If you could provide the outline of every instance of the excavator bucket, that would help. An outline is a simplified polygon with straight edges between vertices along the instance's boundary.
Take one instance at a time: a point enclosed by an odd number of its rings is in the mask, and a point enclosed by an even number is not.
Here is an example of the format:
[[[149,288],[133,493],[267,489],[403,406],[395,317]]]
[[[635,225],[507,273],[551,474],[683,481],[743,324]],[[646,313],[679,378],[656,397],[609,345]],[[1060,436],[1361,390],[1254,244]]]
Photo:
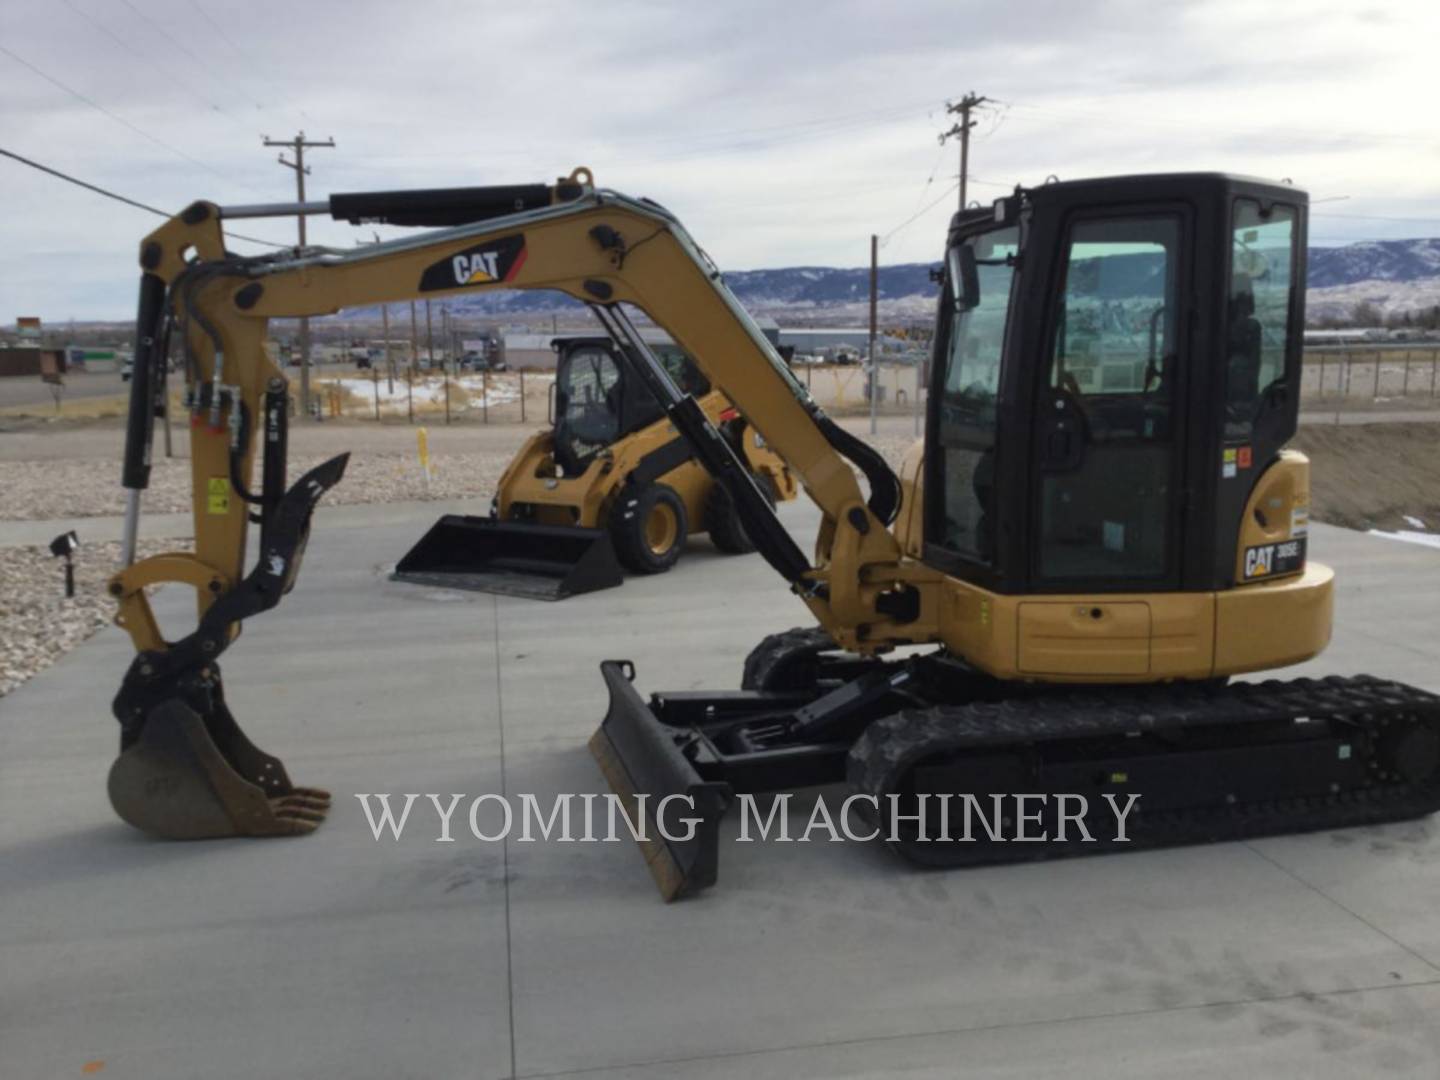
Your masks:
[[[293,585],[303,558],[315,504],[343,475],[349,455],[340,455],[307,472],[267,511],[261,531],[261,552],[247,578],[208,607],[195,632],[161,650],[144,650],[134,659],[112,707],[121,728],[120,753],[110,770],[107,788],[114,811],[126,822],[150,834],[168,839],[298,835],[314,831],[325,820],[331,797],[323,790],[293,786],[282,763],[250,742],[226,705],[219,665],[214,660],[234,638],[233,627],[277,605]]]
[[[221,700],[203,715],[180,698],[172,698],[152,708],[137,739],[122,749],[109,774],[108,789],[113,808],[126,823],[164,839],[201,839],[225,837],[298,835],[314,831],[324,820],[330,805],[330,795],[322,790],[294,787],[279,760],[262,752],[246,738]]]
[[[608,532],[600,529],[507,522],[487,517],[448,515],[442,517],[398,563],[391,580],[548,600],[554,600],[620,585],[624,576]]]
[[[685,733],[665,726],[631,685],[635,669],[629,661],[604,661],[600,668],[610,696],[608,712],[588,745],[621,806],[649,870],[666,902],[714,885],[718,875],[719,823],[735,794],[729,783],[703,780],[676,740]]]

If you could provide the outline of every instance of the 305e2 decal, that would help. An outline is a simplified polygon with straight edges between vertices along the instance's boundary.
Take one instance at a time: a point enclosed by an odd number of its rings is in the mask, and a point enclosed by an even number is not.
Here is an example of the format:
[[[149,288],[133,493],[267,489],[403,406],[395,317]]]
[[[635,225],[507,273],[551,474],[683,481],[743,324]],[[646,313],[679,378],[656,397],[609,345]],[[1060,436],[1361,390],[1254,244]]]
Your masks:
[[[419,287],[420,293],[509,282],[513,280],[525,262],[526,254],[525,239],[522,233],[475,245],[458,252],[427,267],[422,276]]]
[[[1294,572],[1303,568],[1306,555],[1306,540],[1302,538],[1287,541],[1249,547],[1245,551],[1243,567],[1245,580],[1264,578]]]

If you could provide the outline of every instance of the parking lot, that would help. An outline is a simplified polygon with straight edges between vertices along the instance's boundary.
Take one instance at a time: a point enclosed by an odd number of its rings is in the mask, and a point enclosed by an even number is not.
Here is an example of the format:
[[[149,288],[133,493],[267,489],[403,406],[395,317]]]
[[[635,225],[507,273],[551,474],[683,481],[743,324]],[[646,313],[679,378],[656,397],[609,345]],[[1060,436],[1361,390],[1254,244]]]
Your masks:
[[[123,633],[108,629],[0,702],[0,866],[0,1035],[6,1075],[399,1077],[614,1076],[1279,1076],[1432,1075],[1440,1052],[1440,919],[1431,900],[1440,884],[1440,839],[1432,821],[1195,848],[959,872],[916,872],[873,843],[740,843],[729,819],[714,890],[664,906],[631,843],[480,842],[456,821],[456,843],[438,843],[433,812],[398,840],[373,838],[357,793],[556,795],[604,790],[584,744],[606,709],[596,665],[610,657],[634,659],[641,691],[736,686],[743,655],[763,634],[804,622],[805,613],[758,557],[721,558],[701,538],[673,572],[553,605],[389,583],[384,571],[441,511],[475,503],[321,507],[299,587],[277,610],[252,621],[224,662],[229,700],[251,737],[284,760],[296,780],[335,792],[331,819],[313,836],[292,840],[163,843],[144,838],[113,818],[103,788],[117,733],[107,707],[132,652]],[[1436,551],[1318,525],[1312,549],[1341,574],[1335,643],[1307,672],[1372,672],[1440,690],[1440,645],[1429,630],[1440,591]],[[784,521],[807,544],[817,516],[806,501],[782,508]],[[160,597],[161,622],[192,619],[190,598],[172,589]]]

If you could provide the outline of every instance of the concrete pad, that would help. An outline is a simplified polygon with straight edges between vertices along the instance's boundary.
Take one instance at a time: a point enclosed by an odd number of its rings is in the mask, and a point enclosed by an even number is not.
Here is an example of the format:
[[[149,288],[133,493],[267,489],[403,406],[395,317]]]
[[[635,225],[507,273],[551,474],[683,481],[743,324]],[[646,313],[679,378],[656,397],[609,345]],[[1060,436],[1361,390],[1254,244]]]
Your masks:
[[[132,652],[124,635],[108,630],[0,703],[0,1076],[66,1075],[103,1060],[105,1076],[647,1076],[1135,1076],[1433,1074],[1440,989],[1440,918],[1432,910],[1440,848],[1432,823],[955,873],[916,872],[873,843],[740,843],[738,818],[726,821],[718,888],[690,901],[664,906],[630,842],[583,844],[475,839],[461,808],[443,845],[435,812],[420,799],[402,840],[375,839],[356,793],[533,794],[546,809],[555,795],[605,790],[584,745],[606,709],[599,660],[633,658],[641,691],[736,686],[744,653],[765,634],[808,622],[807,614],[758,557],[721,557],[701,538],[672,573],[552,605],[388,583],[385,571],[443,510],[437,503],[322,509],[298,588],[274,611],[255,619],[223,660],[229,696],[245,729],[304,781],[336,792],[331,819],[315,836],[285,841],[151,842],[114,821],[102,790],[117,735],[107,707]],[[1431,633],[1437,553],[1317,526],[1312,553],[1341,571],[1335,645],[1300,672],[1372,672],[1440,689],[1440,646]],[[160,596],[161,620],[182,628],[193,616],[188,595],[171,589]],[[803,499],[781,513],[808,548],[817,514]],[[792,830],[801,831],[815,793],[791,804]],[[486,833],[499,831],[493,804],[477,819]]]
[[[1189,1010],[1203,1005],[1432,982],[1440,971],[1240,844],[950,873],[914,871],[872,844],[740,843],[734,816],[722,834],[720,885],[696,899],[662,908],[638,855],[625,844],[512,843],[510,847],[516,1041],[519,1075],[540,1075],[651,1060],[640,1048],[664,1045],[666,1061],[859,1040],[890,1040],[927,1032],[1076,1020],[1120,1013]],[[580,750],[537,749],[506,754],[510,789],[534,792],[543,807],[559,792],[584,791],[594,767]],[[791,804],[792,830],[802,830],[812,796]]]
[[[1432,985],[1328,995],[1300,995],[1258,1001],[1092,1017],[1077,1021],[1001,1024],[985,1028],[891,1039],[852,1040],[759,1053],[741,1052],[700,1059],[675,1059],[657,1064],[564,1074],[579,1080],[630,1079],[703,1080],[741,1076],[754,1080],[860,1080],[901,1076],[918,1080],[947,1080],[956,1076],[1021,1080],[1069,1080],[1074,1077],[1102,1077],[1108,1080],[1151,1080],[1159,1075],[1177,1080],[1210,1080],[1216,1076],[1261,1077],[1271,1080],[1346,1080],[1359,1076],[1433,1077],[1440,1044],[1432,1018],[1440,1007],[1440,987]]]
[[[310,559],[294,592],[274,611],[254,619],[223,661],[229,701],[250,736],[284,760],[296,781],[330,789],[337,801],[321,832],[297,839],[166,843],[142,837],[113,818],[103,783],[119,735],[108,704],[134,652],[124,634],[109,629],[0,704],[0,820],[7,824],[0,852],[0,1000],[0,1075],[77,1075],[86,1062],[103,1061],[105,1076],[506,1076],[511,1072],[504,852],[500,845],[457,848],[375,839],[354,793],[501,790],[493,621],[375,588],[374,545],[410,539],[413,523],[391,538],[382,529],[329,533],[330,556]],[[188,590],[171,587],[156,599],[162,625],[183,626],[194,614]],[[431,636],[390,633],[409,618]]]

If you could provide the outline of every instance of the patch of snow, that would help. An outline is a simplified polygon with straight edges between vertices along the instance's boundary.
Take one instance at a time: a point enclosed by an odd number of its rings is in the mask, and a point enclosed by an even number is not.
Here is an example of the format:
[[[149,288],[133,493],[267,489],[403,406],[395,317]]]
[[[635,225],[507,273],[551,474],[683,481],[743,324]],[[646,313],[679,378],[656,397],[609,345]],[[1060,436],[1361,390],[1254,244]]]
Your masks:
[[[1402,515],[1405,521],[1415,529],[1425,531],[1427,527],[1424,521],[1415,517],[1408,515]]]
[[[450,377],[451,408],[455,411],[476,410],[516,402],[520,397],[518,385],[500,382],[492,378],[487,392],[482,374],[462,374]],[[340,388],[359,401],[372,405],[378,398],[382,414],[403,413],[408,409],[409,393],[404,378],[395,378],[392,385],[382,374],[376,381],[365,377],[344,377],[319,383],[322,387],[328,384]],[[413,389],[413,399],[417,405],[443,406],[446,396],[445,380],[440,377],[427,377],[416,380]]]
[[[1390,539],[1402,541],[1440,549],[1440,534],[1402,530],[1388,532],[1371,529],[1368,534]]]

